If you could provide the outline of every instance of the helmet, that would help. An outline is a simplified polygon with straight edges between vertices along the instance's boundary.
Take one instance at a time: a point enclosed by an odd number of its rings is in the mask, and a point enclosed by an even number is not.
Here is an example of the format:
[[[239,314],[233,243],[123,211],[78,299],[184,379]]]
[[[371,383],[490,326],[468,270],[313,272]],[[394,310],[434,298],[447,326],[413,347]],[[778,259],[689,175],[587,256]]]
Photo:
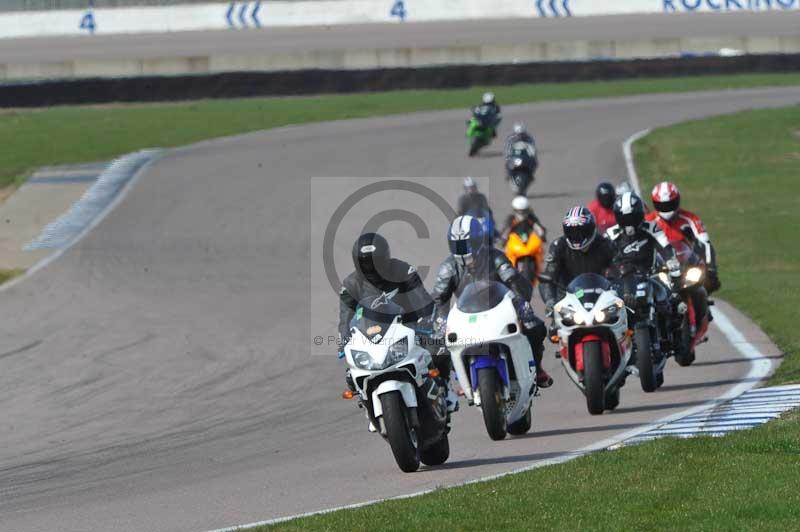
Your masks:
[[[513,125],[513,133],[519,135],[519,134],[523,134],[527,132],[526,126],[522,123],[518,122]]]
[[[679,208],[680,202],[680,193],[677,187],[671,182],[664,181],[660,183],[653,188],[651,197],[655,209],[662,218],[669,221],[675,215]]]
[[[597,186],[596,191],[596,196],[598,201],[603,207],[607,209],[611,209],[614,203],[616,196],[616,192],[614,186],[610,183],[606,182],[602,182]]]
[[[631,192],[626,192],[615,200],[613,210],[617,224],[621,227],[631,227],[635,228],[640,226],[644,220],[644,206],[642,200],[635,194]]]
[[[389,245],[385,238],[376,233],[365,233],[360,236],[353,245],[352,256],[356,271],[361,272],[369,281],[380,280],[388,273],[388,268],[391,258]]]
[[[495,97],[494,93],[490,92],[485,92],[482,97],[482,102],[487,105],[494,104],[495,102]]]
[[[476,181],[471,177],[466,177],[463,182],[463,187],[465,191],[470,192],[477,192],[478,189]]]
[[[448,243],[450,252],[454,259],[463,266],[471,266],[484,245],[485,239],[483,226],[478,219],[468,215],[464,215],[456,218],[452,223],[448,232]]]
[[[523,196],[516,196],[512,201],[511,205],[513,210],[516,217],[521,220],[525,218],[530,212],[530,203],[527,197]]]
[[[622,181],[616,188],[616,196],[618,197],[622,195],[627,192],[632,192],[631,184],[627,181]]]
[[[562,221],[563,230],[566,242],[569,247],[574,250],[586,251],[592,243],[596,236],[597,232],[594,217],[588,209],[582,206],[576,206],[568,210]]]

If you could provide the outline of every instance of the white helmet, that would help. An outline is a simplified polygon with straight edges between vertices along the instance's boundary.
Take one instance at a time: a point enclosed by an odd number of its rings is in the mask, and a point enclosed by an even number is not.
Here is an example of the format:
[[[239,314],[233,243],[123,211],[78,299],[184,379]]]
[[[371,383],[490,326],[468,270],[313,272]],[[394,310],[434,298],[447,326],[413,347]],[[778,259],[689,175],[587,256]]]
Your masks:
[[[513,133],[516,134],[522,134],[527,132],[526,127],[523,123],[519,122],[518,122],[513,125]]]
[[[483,94],[482,98],[482,102],[487,105],[492,104],[495,102],[495,95],[491,92],[487,92]]]
[[[527,197],[519,195],[515,197],[512,201],[511,205],[516,217],[520,219],[524,219],[530,211],[530,203]]]
[[[466,177],[463,182],[463,188],[467,191],[477,191],[477,184],[475,180],[471,177]]]

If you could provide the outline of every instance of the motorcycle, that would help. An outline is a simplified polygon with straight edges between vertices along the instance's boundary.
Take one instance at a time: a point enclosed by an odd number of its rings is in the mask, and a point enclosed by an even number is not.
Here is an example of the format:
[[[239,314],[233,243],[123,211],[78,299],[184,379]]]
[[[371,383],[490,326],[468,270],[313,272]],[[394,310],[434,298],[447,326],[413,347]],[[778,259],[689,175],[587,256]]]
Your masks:
[[[679,366],[689,366],[695,361],[695,350],[697,345],[705,340],[710,321],[710,317],[708,296],[704,287],[705,275],[705,265],[700,255],[686,242],[681,240],[670,242],[676,257],[681,265],[680,276],[674,279],[666,272],[661,271],[658,275],[661,281],[672,290],[675,302],[674,309],[675,326],[670,329],[678,336],[675,342],[675,352],[674,357]]]
[[[474,109],[472,117],[466,121],[467,127],[466,136],[468,140],[469,156],[472,157],[482,148],[489,145],[496,134],[496,128],[499,122],[497,114],[491,107],[482,105]]]
[[[628,318],[623,300],[619,298],[608,280],[597,274],[588,273],[577,276],[568,286],[565,297],[555,304],[553,311],[555,330],[550,340],[559,345],[559,356],[566,373],[584,394],[589,413],[595,416],[614,409],[620,404],[620,391],[628,374],[627,368],[633,353],[632,331],[628,327]]]
[[[445,339],[460,385],[469,404],[480,407],[487,432],[491,440],[503,440],[507,434],[520,435],[527,433],[532,425],[532,403],[538,389],[536,383],[536,367],[529,341],[522,333],[513,299],[513,293],[501,283],[492,281],[478,281],[467,286],[459,297],[456,304],[450,311],[447,319]]]
[[[446,383],[442,382],[428,350],[419,345],[415,331],[402,323],[403,308],[390,301],[391,293],[361,301],[351,322],[351,337],[344,348],[345,356],[353,383],[358,395],[360,408],[365,408],[371,432],[378,432],[389,444],[397,464],[403,472],[415,472],[422,463],[430,466],[443,464],[449,458],[449,418],[446,402]],[[342,397],[353,398],[353,393],[347,390]]]
[[[527,195],[527,190],[534,179],[534,175],[538,167],[538,160],[535,146],[524,142],[516,142],[509,147],[506,157],[506,170],[507,176],[511,190],[516,195]]]
[[[623,300],[628,310],[628,324],[634,331],[634,356],[641,384],[642,390],[649,393],[663,385],[664,379],[663,371],[671,351],[669,322],[671,314],[671,309],[669,288],[657,277],[653,278],[627,265],[620,265],[613,285],[618,294],[622,294]]]
[[[514,267],[519,271],[521,275],[535,285],[538,279],[538,275],[542,269],[544,252],[542,239],[539,236],[527,222],[520,222],[512,228],[507,239],[504,247],[505,254]]]

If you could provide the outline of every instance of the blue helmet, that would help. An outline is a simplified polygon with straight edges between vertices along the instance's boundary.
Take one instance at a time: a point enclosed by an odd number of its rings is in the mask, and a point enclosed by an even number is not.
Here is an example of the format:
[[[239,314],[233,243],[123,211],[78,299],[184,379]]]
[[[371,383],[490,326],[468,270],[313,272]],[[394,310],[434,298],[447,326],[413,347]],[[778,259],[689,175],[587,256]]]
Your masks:
[[[452,223],[448,232],[448,243],[450,252],[456,261],[461,263],[464,266],[470,266],[479,254],[485,243],[485,235],[483,226],[478,219],[468,215],[464,215],[456,218]]]

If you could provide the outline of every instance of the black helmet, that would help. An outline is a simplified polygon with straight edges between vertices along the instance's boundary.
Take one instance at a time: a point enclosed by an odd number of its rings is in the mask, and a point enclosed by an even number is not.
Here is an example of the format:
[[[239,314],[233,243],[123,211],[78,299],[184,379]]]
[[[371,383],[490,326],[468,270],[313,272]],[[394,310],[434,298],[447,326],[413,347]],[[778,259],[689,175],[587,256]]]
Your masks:
[[[645,215],[643,202],[637,195],[631,192],[625,192],[617,198],[614,204],[613,210],[617,224],[622,228],[627,227],[637,228],[643,223]]]
[[[352,256],[355,269],[369,279],[383,279],[388,273],[388,266],[391,258],[389,245],[385,238],[376,233],[365,233],[360,236],[354,244],[352,251]]]
[[[592,243],[596,236],[596,223],[592,214],[588,209],[582,206],[576,206],[568,210],[562,221],[563,230],[566,242],[569,247],[574,250],[586,251]]]
[[[599,203],[606,209],[611,209],[616,198],[616,192],[614,187],[611,183],[603,182],[596,187],[596,196]]]

